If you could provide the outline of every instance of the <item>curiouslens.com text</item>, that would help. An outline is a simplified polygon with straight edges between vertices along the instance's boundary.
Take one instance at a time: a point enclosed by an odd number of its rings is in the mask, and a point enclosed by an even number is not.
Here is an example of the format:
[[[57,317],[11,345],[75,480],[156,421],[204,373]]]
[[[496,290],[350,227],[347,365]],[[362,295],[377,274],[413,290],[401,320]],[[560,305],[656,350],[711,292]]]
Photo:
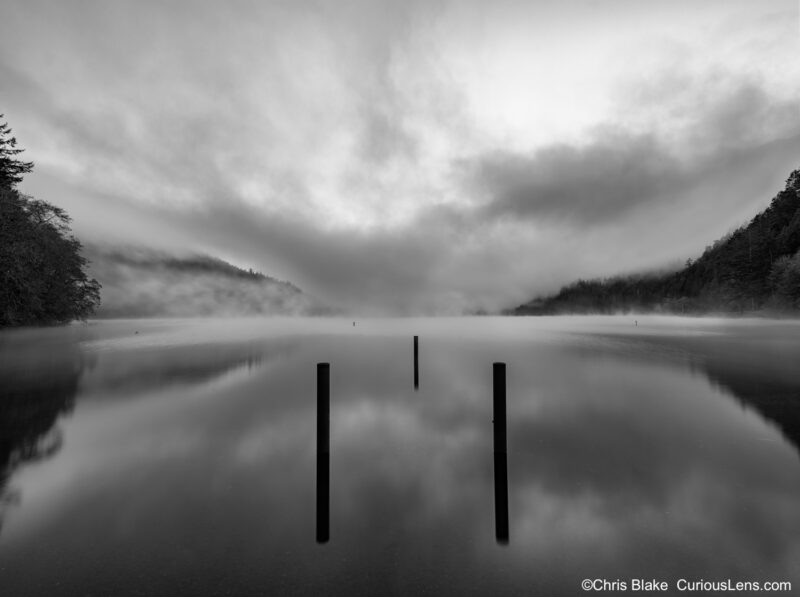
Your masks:
[[[688,593],[695,592],[788,592],[792,590],[792,583],[787,581],[761,581],[725,579],[721,580],[689,579],[679,579],[675,581],[670,581],[655,579],[642,579],[638,578],[622,579],[587,578],[581,582],[581,586],[584,591],[604,592],[642,592],[655,593],[675,590]]]

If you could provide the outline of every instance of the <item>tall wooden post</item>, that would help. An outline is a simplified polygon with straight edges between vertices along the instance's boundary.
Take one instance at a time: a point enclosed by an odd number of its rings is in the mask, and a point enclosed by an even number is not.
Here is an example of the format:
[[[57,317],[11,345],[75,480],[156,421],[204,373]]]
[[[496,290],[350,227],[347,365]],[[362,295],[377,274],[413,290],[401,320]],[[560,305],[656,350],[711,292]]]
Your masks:
[[[414,350],[414,385],[415,391],[419,386],[419,339],[417,335],[415,335],[413,344]]]
[[[508,544],[509,538],[508,485],[507,462],[507,426],[506,403],[506,364],[497,362],[493,364],[493,414],[494,466],[495,510],[496,534],[496,541],[501,544]]]
[[[330,493],[330,404],[329,400],[330,390],[330,363],[317,363],[317,462],[316,507],[316,542],[321,543],[327,543],[329,539],[330,515],[329,503]]]

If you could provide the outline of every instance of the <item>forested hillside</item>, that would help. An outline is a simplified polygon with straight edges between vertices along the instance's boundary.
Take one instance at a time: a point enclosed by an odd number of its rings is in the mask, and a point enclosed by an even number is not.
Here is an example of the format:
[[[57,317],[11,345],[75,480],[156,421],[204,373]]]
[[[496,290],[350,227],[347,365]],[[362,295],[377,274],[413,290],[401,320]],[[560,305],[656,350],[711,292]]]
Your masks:
[[[800,170],[795,170],[788,178],[785,188],[777,194],[767,209],[757,215],[748,223],[710,245],[698,259],[687,261],[686,266],[677,272],[665,274],[645,274],[601,280],[580,280],[563,288],[554,296],[535,299],[512,310],[512,315],[636,311],[654,311],[680,313],[728,312],[739,313],[766,310],[790,312],[800,310]]]
[[[203,255],[176,255],[140,247],[116,247],[89,245],[87,249],[91,272],[103,285],[102,294],[103,302],[97,313],[98,317],[184,317],[209,316],[297,315],[327,314],[326,308],[289,282],[281,281],[252,270],[243,270],[219,259]]]
[[[63,324],[75,319],[85,319],[93,313],[100,301],[100,284],[86,274],[87,265],[81,242],[72,234],[69,215],[61,208],[23,193],[17,189],[24,176],[32,171],[34,163],[21,160],[18,155],[24,150],[17,148],[17,141],[8,125],[0,121],[0,327]]]

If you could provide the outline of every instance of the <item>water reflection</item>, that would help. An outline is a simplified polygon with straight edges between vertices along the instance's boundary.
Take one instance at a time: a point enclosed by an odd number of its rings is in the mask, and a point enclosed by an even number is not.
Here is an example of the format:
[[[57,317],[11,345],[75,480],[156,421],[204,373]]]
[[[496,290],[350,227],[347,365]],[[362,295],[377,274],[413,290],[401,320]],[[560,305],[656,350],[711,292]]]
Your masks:
[[[2,526],[5,506],[19,503],[21,496],[10,487],[12,474],[24,464],[47,459],[57,453],[63,442],[63,435],[56,425],[60,415],[73,411],[78,383],[85,362],[73,342],[64,338],[41,337],[35,345],[21,341],[17,333],[6,337],[0,347],[0,443],[0,530]]]
[[[62,415],[73,413],[77,394],[84,400],[102,398],[104,402],[146,396],[152,392],[163,392],[165,388],[208,384],[238,371],[249,373],[267,361],[285,356],[290,349],[284,342],[266,349],[253,343],[224,346],[209,343],[186,346],[146,347],[142,349],[101,353],[87,351],[81,344],[85,329],[54,329],[15,330],[0,335],[0,531],[5,509],[21,503],[22,494],[12,487],[13,476],[23,465],[42,461],[55,455],[62,447],[65,436],[57,424]]]
[[[727,391],[744,405],[756,411],[766,420],[776,425],[783,435],[794,447],[800,456],[800,381],[795,379],[784,379],[771,377],[756,367],[743,368],[740,364],[735,366],[720,359],[709,359],[702,364],[701,368],[711,381]]]
[[[645,336],[605,345],[609,352],[619,354],[625,351],[628,360],[666,363],[704,375],[710,382],[743,406],[756,412],[766,421],[776,426],[800,456],[800,377],[796,370],[796,363],[800,361],[800,343],[784,330],[770,329],[759,334],[726,334],[723,338],[711,336],[673,337]]]
[[[502,545],[508,545],[510,536],[509,531],[508,488],[508,480],[507,453],[494,452],[494,478],[495,500],[495,531],[496,541]]]
[[[88,375],[81,381],[82,398],[124,399],[171,387],[181,387],[209,383],[235,370],[251,372],[269,360],[286,356],[290,348],[285,345],[276,345],[265,351],[263,344],[253,343],[222,345],[208,342],[186,346],[148,347],[133,350],[93,353],[93,361]]]
[[[0,534],[1,581],[13,595],[43,594],[56,584],[66,593],[233,594],[521,594],[574,595],[583,577],[798,579],[800,474],[796,445],[786,444],[776,426],[792,439],[793,419],[762,405],[796,395],[799,374],[782,354],[796,350],[792,342],[773,349],[749,338],[645,338],[647,323],[640,320],[636,336],[558,335],[532,327],[508,336],[440,334],[423,328],[426,384],[415,392],[407,381],[408,333],[370,335],[369,322],[359,323],[359,334],[265,336],[262,344],[193,342],[192,346],[158,349],[156,359],[133,350],[100,352],[80,376],[76,413],[60,423],[66,440],[57,455],[15,477],[26,497]],[[507,362],[507,458],[494,449],[492,362]],[[334,400],[329,407],[328,468],[320,467],[316,364],[329,361]],[[177,378],[172,370],[185,370],[193,360],[200,368],[226,362],[213,376]],[[320,549],[311,538],[323,529],[336,539]],[[515,538],[501,550],[504,534]]]

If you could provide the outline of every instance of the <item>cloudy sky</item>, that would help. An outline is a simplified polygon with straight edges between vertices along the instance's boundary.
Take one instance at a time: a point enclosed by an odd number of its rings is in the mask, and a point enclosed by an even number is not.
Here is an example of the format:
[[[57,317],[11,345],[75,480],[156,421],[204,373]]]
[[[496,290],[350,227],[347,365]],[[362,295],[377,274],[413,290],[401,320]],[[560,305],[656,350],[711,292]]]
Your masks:
[[[362,312],[437,313],[514,305],[575,279],[660,267],[697,255],[706,245],[764,208],[800,162],[800,27],[797,0],[525,0],[288,0],[282,1],[0,0],[0,110],[36,167],[21,189],[68,210],[81,240],[147,245],[179,252],[203,251],[293,282],[321,299]]]

